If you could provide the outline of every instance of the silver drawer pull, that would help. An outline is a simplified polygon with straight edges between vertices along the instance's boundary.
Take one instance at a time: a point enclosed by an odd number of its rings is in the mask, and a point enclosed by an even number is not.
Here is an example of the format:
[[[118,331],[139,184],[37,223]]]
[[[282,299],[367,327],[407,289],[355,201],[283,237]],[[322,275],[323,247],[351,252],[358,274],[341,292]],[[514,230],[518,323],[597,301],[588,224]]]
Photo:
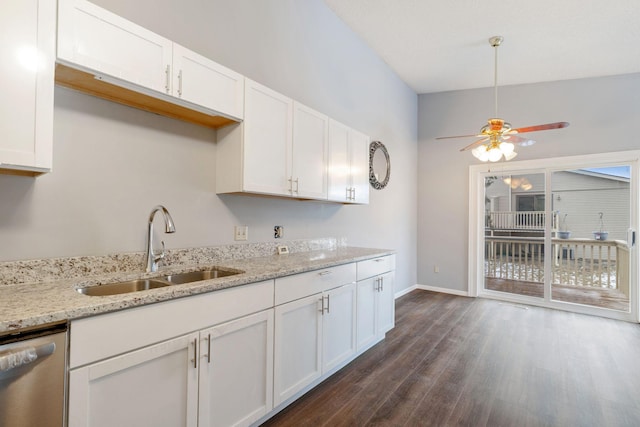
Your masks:
[[[320,276],[324,276],[332,274],[332,271],[325,271],[318,273]]]
[[[385,260],[382,258],[377,259],[373,260],[376,262],[381,262]]]

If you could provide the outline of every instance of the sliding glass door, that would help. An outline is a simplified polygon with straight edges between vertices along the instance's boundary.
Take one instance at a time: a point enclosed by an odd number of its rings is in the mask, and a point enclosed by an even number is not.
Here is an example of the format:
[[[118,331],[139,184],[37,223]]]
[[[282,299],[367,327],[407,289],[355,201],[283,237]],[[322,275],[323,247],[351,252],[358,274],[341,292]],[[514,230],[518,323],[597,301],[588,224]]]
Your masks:
[[[485,194],[484,263],[484,288],[488,290],[538,298],[544,298],[545,188],[545,173],[537,173],[488,175],[484,177]]]
[[[553,172],[551,190],[554,211],[559,218],[559,223],[552,242],[554,256],[551,276],[552,300],[598,307],[626,312],[630,311],[629,296],[630,239],[631,196],[630,187],[631,165],[621,165],[614,167],[599,167],[561,170]]]
[[[638,320],[637,251],[634,247],[638,216],[638,188],[637,179],[638,151],[607,155],[537,161],[501,163],[499,171],[486,170],[486,166],[471,166],[471,177],[472,201],[470,229],[470,268],[471,294],[629,320]]]

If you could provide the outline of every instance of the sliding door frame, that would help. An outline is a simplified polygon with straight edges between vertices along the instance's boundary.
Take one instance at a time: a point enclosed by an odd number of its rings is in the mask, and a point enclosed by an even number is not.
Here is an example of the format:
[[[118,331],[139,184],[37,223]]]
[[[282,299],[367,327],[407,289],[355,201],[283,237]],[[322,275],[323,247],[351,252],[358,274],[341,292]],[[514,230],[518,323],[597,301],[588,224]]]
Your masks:
[[[503,175],[533,173],[545,173],[545,194],[551,194],[551,177],[554,172],[574,169],[626,165],[631,165],[630,188],[630,228],[639,231],[640,196],[639,198],[640,181],[639,176],[640,150],[628,151],[533,160],[471,165],[469,169],[469,214],[468,279],[470,296],[492,298],[511,302],[540,306],[634,322],[640,322],[638,310],[639,305],[638,278],[639,251],[636,244],[630,251],[630,312],[623,312],[578,304],[556,301],[551,298],[551,257],[545,257],[545,273],[544,298],[531,297],[488,290],[484,289],[484,251],[485,177],[493,175]],[[545,210],[547,220],[545,226],[545,248],[551,248],[551,197],[545,197]]]

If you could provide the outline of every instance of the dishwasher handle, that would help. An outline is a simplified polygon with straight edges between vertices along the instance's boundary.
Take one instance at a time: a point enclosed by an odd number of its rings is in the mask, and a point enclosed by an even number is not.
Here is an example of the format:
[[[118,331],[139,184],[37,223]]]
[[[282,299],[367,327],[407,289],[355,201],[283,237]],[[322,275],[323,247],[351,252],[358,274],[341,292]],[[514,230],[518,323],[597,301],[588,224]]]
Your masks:
[[[4,373],[16,368],[26,365],[35,361],[40,357],[45,357],[54,353],[56,348],[56,344],[52,342],[36,347],[26,347],[16,350],[4,353],[0,353],[0,373]]]

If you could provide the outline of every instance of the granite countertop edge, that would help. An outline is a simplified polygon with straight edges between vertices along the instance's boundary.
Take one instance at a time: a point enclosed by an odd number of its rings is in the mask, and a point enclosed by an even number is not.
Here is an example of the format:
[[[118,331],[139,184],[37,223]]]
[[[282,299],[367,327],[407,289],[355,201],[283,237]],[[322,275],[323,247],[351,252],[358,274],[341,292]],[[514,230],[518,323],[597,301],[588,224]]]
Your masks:
[[[227,260],[220,262],[202,263],[190,266],[163,267],[156,273],[142,273],[114,274],[78,279],[67,279],[38,283],[3,286],[0,290],[0,335],[9,334],[17,331],[121,310],[215,291],[276,278],[394,254],[395,250],[351,247],[342,247],[334,250],[320,250],[262,257]],[[88,296],[77,292],[77,288],[121,281],[161,276],[167,274],[202,269],[209,267],[222,267],[244,271],[240,274],[203,281],[177,285],[137,292],[108,296]]]

